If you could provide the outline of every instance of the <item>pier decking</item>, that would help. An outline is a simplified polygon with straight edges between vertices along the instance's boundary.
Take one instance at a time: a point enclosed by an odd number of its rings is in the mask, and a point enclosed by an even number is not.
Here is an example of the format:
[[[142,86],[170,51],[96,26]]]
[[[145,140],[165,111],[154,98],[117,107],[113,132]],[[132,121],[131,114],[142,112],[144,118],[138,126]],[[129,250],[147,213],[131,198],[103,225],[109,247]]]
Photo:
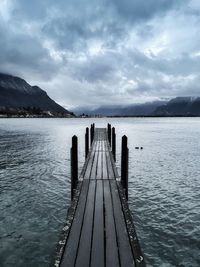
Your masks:
[[[56,257],[55,266],[66,267],[70,267],[74,266],[81,267],[118,267],[145,266],[144,260],[137,237],[128,206],[125,192],[120,181],[113,155],[108,138],[107,130],[103,128],[96,128],[93,133],[93,141],[81,174],[76,184],[76,188],[74,192],[72,204],[69,210],[66,225],[63,230],[63,240],[60,241],[57,258]]]

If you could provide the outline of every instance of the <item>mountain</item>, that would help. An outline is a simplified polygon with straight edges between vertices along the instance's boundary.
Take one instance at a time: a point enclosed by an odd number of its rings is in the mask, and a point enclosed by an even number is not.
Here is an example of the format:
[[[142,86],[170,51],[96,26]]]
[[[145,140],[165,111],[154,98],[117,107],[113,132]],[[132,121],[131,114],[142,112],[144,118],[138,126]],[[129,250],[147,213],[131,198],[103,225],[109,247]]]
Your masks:
[[[153,102],[149,102],[141,104],[134,104],[126,106],[122,105],[100,106],[100,107],[93,109],[82,108],[78,108],[73,110],[77,115],[85,114],[90,115],[111,116],[147,116],[152,114],[156,109],[158,107],[165,104],[167,102],[165,101],[155,101]]]
[[[172,99],[167,103],[166,104],[159,107],[155,110],[153,114],[157,116],[200,116],[200,97],[179,97]]]
[[[200,97],[177,97],[167,101],[160,101],[148,102],[143,104],[123,105],[99,106],[101,107],[91,109],[87,108],[79,108],[72,110],[78,115],[85,114],[91,116],[148,116],[200,116]]]
[[[46,92],[37,86],[32,86],[22,79],[18,77],[10,76],[12,75],[4,74],[0,73],[0,110],[20,110],[24,109],[25,110],[33,110],[31,111],[37,110],[49,112],[56,114],[70,115],[72,113],[62,107],[54,101],[48,96]]]

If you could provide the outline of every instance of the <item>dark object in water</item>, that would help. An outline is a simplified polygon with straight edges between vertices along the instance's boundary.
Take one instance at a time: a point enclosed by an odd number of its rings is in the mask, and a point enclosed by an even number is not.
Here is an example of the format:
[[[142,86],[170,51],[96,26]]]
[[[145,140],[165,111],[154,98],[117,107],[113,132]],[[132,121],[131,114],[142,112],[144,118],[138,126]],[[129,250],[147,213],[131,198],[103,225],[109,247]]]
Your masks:
[[[141,151],[143,148],[144,147],[140,147]]]
[[[135,149],[139,149],[139,147],[135,147]]]

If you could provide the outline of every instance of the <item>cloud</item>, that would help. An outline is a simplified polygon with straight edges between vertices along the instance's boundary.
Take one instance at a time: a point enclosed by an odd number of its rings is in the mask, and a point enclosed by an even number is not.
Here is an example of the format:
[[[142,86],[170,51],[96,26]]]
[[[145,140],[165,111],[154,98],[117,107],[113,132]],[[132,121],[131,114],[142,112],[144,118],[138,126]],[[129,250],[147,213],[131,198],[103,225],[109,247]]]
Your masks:
[[[124,18],[124,20],[127,20],[127,18],[131,20],[131,22],[137,22],[146,21],[156,15],[162,15],[167,11],[174,7],[178,6],[181,2],[176,0],[158,0],[160,1],[155,0],[151,0],[145,1],[137,0],[133,1],[127,0],[122,1],[118,0],[113,0],[113,4],[117,11],[120,16]]]
[[[199,95],[200,46],[200,39],[198,32],[200,19],[199,2],[195,0],[188,1],[184,0],[150,0],[146,1],[132,0],[121,1],[117,0],[108,1],[102,0],[89,1],[73,0],[66,1],[62,0],[58,1],[50,0],[39,1],[13,0],[1,0],[0,5],[0,71],[21,76],[31,83],[40,85],[57,101],[66,106],[111,104],[132,103],[137,101],[142,102],[152,98],[173,97],[179,95]]]

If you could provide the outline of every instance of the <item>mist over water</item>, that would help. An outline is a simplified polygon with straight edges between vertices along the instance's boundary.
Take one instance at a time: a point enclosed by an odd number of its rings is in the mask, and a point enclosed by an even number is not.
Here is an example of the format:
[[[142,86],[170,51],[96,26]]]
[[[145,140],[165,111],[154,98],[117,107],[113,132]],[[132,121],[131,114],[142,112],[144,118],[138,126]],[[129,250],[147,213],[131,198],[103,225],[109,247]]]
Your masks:
[[[148,266],[200,266],[200,140],[200,118],[115,118],[111,119],[0,119],[0,267],[14,267],[44,267],[48,266],[54,256],[55,250],[67,213],[67,209],[70,204],[70,154],[71,138],[75,133],[79,139],[79,161],[80,171],[84,160],[84,140],[85,128],[95,121],[97,127],[106,127],[108,121],[116,127],[117,141],[117,164],[120,168],[121,135],[127,134],[128,138],[129,152],[129,201],[138,235]],[[136,150],[135,146],[143,146],[144,150]]]

